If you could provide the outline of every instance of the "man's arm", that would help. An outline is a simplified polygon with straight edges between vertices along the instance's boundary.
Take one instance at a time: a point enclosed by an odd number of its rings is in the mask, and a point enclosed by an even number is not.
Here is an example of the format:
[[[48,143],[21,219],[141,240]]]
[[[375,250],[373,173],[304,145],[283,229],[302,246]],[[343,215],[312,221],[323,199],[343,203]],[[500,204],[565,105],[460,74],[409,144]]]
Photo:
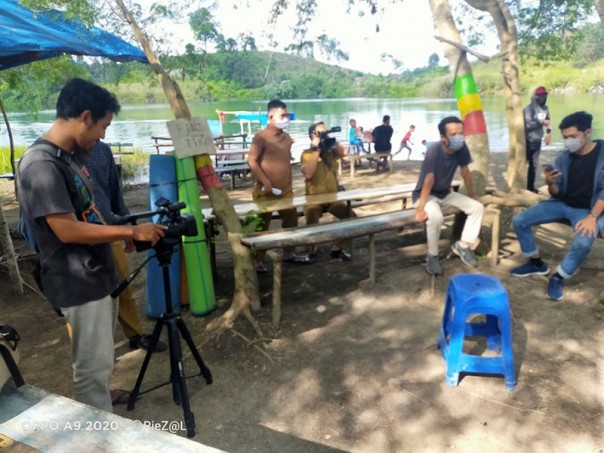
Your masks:
[[[341,158],[345,157],[348,153],[348,149],[338,142],[337,144],[336,142],[336,153],[339,158]]]
[[[251,171],[254,176],[262,185],[266,193],[270,193],[273,189],[271,182],[263,171],[260,165],[259,161],[263,151],[255,139],[251,145],[247,161]]]
[[[133,240],[151,242],[153,246],[160,238],[164,237],[167,226],[150,223],[146,223],[138,225],[102,225],[86,223],[78,220],[73,212],[46,215],[45,218],[51,229],[61,242],[66,243],[95,245],[100,244],[109,243],[120,240]]]
[[[471,172],[468,166],[461,166],[460,169],[461,175],[467,190],[469,196],[474,199],[478,201],[480,201],[480,200],[476,195],[474,191],[472,178],[471,173]]]
[[[301,171],[305,179],[308,180],[312,179],[316,171],[318,164],[320,151],[318,149],[316,150],[308,151],[304,152],[302,156],[301,167]]]
[[[423,222],[427,220],[427,215],[425,212],[425,207],[432,188],[434,184],[435,176],[433,172],[430,172],[425,175],[421,191],[418,205],[416,209],[416,220],[419,222]]]

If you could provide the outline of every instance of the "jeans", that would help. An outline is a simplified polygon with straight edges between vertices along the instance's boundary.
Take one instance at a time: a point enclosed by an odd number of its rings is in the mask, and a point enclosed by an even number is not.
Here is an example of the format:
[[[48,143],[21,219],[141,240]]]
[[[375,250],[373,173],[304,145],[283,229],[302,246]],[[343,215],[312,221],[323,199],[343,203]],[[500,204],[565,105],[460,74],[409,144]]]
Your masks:
[[[590,210],[571,207],[561,201],[545,201],[537,204],[514,216],[513,225],[524,256],[528,258],[538,256],[539,252],[531,227],[538,225],[565,220],[570,221],[574,231],[576,224],[589,215]],[[590,237],[586,235],[574,235],[572,245],[556,270],[563,278],[568,278],[573,275],[585,260],[591,250],[595,237]]]
[[[360,151],[366,152],[363,142],[358,138],[356,138],[356,139],[350,142],[350,145],[355,147],[356,148],[356,152],[353,154],[359,154],[362,152]]]
[[[527,161],[528,165],[527,180],[527,189],[531,191],[536,190],[535,185],[536,176],[537,168],[539,163],[539,159],[541,148],[541,143],[532,143],[527,142]]]

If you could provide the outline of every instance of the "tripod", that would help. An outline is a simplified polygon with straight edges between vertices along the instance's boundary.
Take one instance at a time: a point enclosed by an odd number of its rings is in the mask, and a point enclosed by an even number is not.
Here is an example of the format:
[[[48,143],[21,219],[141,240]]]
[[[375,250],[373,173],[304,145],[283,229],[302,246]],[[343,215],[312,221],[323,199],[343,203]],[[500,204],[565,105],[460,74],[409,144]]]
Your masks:
[[[174,250],[172,246],[157,251],[156,257],[162,269],[165,297],[166,311],[157,321],[153,331],[147,352],[134,387],[130,394],[127,407],[128,410],[133,410],[138,396],[149,392],[165,385],[172,384],[173,399],[176,405],[182,404],[188,439],[195,436],[195,424],[194,415],[191,410],[186,384],[182,356],[182,351],[179,334],[186,342],[200,370],[195,376],[202,375],[209,386],[212,382],[212,377],[210,371],[205,365],[184,322],[178,313],[174,313],[172,307],[169,268]],[[170,380],[142,392],[140,390],[141,385],[152,355],[155,349],[164,325],[167,325],[170,360]],[[139,267],[125,282],[132,279],[139,272]]]

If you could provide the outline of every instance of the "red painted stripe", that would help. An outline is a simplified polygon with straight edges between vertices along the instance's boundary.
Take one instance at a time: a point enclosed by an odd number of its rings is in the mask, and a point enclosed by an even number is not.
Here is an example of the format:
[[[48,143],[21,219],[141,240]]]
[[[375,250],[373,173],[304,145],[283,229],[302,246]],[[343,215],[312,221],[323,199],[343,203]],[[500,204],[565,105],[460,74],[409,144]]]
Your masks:
[[[463,121],[464,125],[464,135],[484,134],[488,133],[487,132],[486,125],[483,110],[471,112],[465,116]]]
[[[201,182],[202,186],[206,191],[212,188],[218,188],[222,187],[221,182],[214,170],[212,165],[196,168],[197,179]]]

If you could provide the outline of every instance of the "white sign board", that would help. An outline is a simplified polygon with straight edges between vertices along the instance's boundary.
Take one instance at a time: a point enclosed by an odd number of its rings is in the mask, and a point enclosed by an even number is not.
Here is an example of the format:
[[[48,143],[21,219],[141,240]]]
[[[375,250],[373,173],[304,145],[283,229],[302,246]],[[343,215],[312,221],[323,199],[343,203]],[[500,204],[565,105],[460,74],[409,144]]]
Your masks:
[[[172,139],[176,155],[179,159],[204,154],[213,153],[216,149],[212,134],[206,119],[202,118],[191,118],[190,120],[184,119],[179,119],[167,122],[168,131]]]

